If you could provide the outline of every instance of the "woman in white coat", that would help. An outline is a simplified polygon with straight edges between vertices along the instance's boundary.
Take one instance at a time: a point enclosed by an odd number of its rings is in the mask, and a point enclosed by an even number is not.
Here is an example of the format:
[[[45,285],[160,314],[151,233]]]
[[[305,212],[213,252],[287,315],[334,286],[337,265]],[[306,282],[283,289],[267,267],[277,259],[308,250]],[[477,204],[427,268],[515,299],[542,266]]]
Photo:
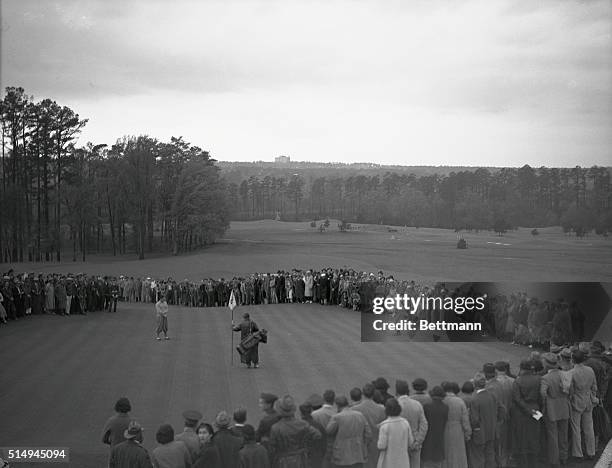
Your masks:
[[[377,468],[410,468],[410,462],[408,448],[413,444],[414,440],[410,425],[407,420],[400,416],[401,412],[401,406],[395,398],[389,398],[385,404],[385,413],[388,418],[379,424],[379,435],[377,446],[380,452],[379,453]]]

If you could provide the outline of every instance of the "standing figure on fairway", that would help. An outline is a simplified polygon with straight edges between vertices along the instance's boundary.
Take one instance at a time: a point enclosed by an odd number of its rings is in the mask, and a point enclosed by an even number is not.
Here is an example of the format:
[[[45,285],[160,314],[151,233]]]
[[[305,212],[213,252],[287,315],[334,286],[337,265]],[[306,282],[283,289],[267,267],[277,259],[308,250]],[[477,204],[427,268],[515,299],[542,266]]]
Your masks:
[[[168,322],[167,318],[168,310],[168,306],[165,295],[161,295],[155,306],[156,310],[157,318],[157,324],[156,339],[160,341],[160,333],[164,332],[165,339],[167,340],[170,338],[167,336],[168,328]]]
[[[258,347],[259,341],[265,342],[265,333],[261,332],[260,331],[256,323],[250,319],[250,315],[248,313],[244,313],[242,322],[236,326],[232,323],[232,328],[234,332],[240,332],[240,337],[241,341],[238,348],[241,358],[241,362],[246,364],[248,369],[253,365],[256,369],[259,365]]]

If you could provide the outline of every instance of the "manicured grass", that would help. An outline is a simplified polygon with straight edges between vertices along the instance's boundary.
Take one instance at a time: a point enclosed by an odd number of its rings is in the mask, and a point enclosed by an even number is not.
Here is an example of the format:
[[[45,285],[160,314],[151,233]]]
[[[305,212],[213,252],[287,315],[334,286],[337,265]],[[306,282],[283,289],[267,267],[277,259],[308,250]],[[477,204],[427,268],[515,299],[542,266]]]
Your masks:
[[[393,273],[397,278],[429,282],[450,281],[612,281],[612,239],[597,236],[581,239],[565,236],[559,228],[540,229],[540,236],[533,237],[528,228],[510,232],[501,237],[489,232],[463,234],[469,245],[467,250],[456,250],[457,235],[452,230],[398,227],[398,232],[387,233],[386,226],[360,225],[358,230],[340,233],[333,222],[328,232],[320,233],[305,223],[266,221],[252,222],[233,222],[225,238],[201,252],[173,257],[151,256],[141,261],[135,260],[135,256],[114,257],[110,256],[91,257],[87,263],[66,261],[62,263],[12,265],[16,271],[71,272],[84,272],[92,274],[146,276],[200,279],[204,277],[225,278],[257,272],[274,272],[280,269],[332,266]]]
[[[75,317],[37,316],[0,326],[0,445],[70,446],[74,468],[105,467],[108,451],[101,441],[100,431],[118,396],[129,396],[134,407],[132,414],[145,426],[145,447],[153,449],[155,432],[160,423],[169,422],[180,432],[182,410],[199,409],[210,423],[221,408],[231,411],[240,404],[248,407],[249,422],[258,423],[257,397],[261,391],[293,394],[299,403],[312,393],[331,388],[342,393],[382,375],[393,385],[397,377],[410,380],[423,375],[432,385],[448,379],[464,382],[485,362],[508,358],[515,367],[528,350],[501,343],[360,343],[359,314],[342,309],[312,305],[251,306],[247,309],[260,326],[270,330],[269,344],[261,346],[262,368],[248,370],[231,361],[230,310],[170,307],[170,341],[154,340],[155,317],[152,305],[120,304],[118,314],[96,313]],[[456,250],[456,234],[449,230],[402,228],[390,234],[384,226],[362,226],[354,232],[317,232],[306,223],[258,222],[233,223],[224,240],[198,253],[174,257],[152,256],[141,262],[130,257],[90,257],[89,262],[11,265],[17,271],[56,272],[184,278],[223,277],[283,269],[330,266],[393,273],[398,278],[428,282],[443,281],[612,281],[612,240],[596,237],[580,240],[564,236],[558,229],[542,229],[534,239],[527,228],[498,237],[491,233],[465,234],[470,249]]]
[[[0,353],[4,362],[0,379],[0,445],[34,445],[69,446],[72,453],[72,466],[84,468],[105,466],[108,450],[101,442],[101,429],[118,396],[129,396],[133,406],[132,414],[145,428],[145,447],[155,448],[154,433],[161,423],[170,422],[178,433],[182,428],[181,412],[186,409],[199,409],[210,422],[221,408],[231,411],[240,404],[247,407],[250,422],[256,424],[260,417],[257,403],[259,392],[290,393],[301,403],[312,393],[331,388],[345,395],[353,387],[384,375],[393,386],[397,378],[412,380],[419,375],[427,378],[432,385],[450,378],[461,383],[472,376],[482,363],[502,358],[509,359],[515,367],[528,350],[502,343],[360,343],[360,314],[332,306],[304,305],[277,305],[242,307],[235,310],[236,321],[246,309],[260,326],[269,330],[269,343],[260,346],[261,366],[258,370],[239,366],[237,354],[231,367],[230,310],[225,308],[199,309],[171,307],[169,319],[171,340],[158,342],[154,338],[155,317],[152,304],[120,304],[117,314],[101,312],[72,317],[44,316],[31,317],[0,327]]]

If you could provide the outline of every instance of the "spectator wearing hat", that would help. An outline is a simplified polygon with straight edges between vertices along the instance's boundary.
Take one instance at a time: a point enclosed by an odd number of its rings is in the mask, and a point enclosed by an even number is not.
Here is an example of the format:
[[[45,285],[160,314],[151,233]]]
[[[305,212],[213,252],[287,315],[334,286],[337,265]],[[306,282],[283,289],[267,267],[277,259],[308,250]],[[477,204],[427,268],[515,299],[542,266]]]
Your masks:
[[[540,392],[541,377],[534,369],[534,362],[530,360],[523,360],[520,365],[520,372],[514,384],[513,393],[513,407],[510,415],[512,423],[512,443],[513,453],[518,461],[520,467],[531,467],[535,466],[537,454],[541,451],[540,441],[541,427],[540,419],[535,417],[542,411]]]
[[[368,455],[366,467],[371,468],[375,468],[378,460],[378,450],[377,446],[379,431],[378,426],[386,417],[384,406],[373,401],[375,390],[373,383],[366,383],[362,390],[362,402],[352,407],[356,411],[362,413],[366,419],[372,433],[372,438],[368,446]]]
[[[315,411],[319,409],[323,406],[324,402],[323,397],[319,394],[313,393],[307,398],[306,403],[309,403],[312,407],[312,411]]]
[[[198,455],[200,450],[200,440],[195,430],[202,416],[200,412],[193,410],[187,410],[182,413],[184,420],[184,428],[183,432],[175,436],[175,440],[184,442],[188,449],[189,450],[192,462],[194,462]]]
[[[332,416],[326,428],[327,435],[333,438],[332,450],[331,457],[332,467],[350,467],[359,468],[363,467],[367,459],[368,453],[368,446],[372,438],[372,434],[368,422],[363,414],[349,407],[347,398],[344,396],[339,396],[334,399],[339,412]]]
[[[207,423],[201,423],[197,426],[196,432],[200,441],[200,450],[193,468],[220,468],[220,455],[218,449],[212,441],[214,431],[211,425]]]
[[[309,465],[310,468],[321,468],[324,460],[327,448],[327,437],[325,428],[313,419],[312,416],[313,406],[308,400],[306,402],[298,407],[301,414],[301,418],[314,428],[320,432],[321,438],[313,439],[307,448]]]
[[[428,430],[423,443],[421,454],[421,466],[428,467],[440,467],[445,458],[444,445],[444,434],[448,418],[449,408],[443,401],[445,393],[441,386],[436,386],[430,391],[431,402],[424,405],[424,409],[425,417],[428,422]]]
[[[540,391],[544,413],[544,424],[546,429],[547,439],[547,455],[548,463],[555,465],[565,464],[568,458],[568,431],[570,412],[569,394],[564,388],[561,372],[558,365],[558,357],[552,353],[547,353],[542,356],[544,366],[547,372],[542,378]]]
[[[279,421],[272,426],[270,434],[269,451],[273,466],[292,468],[308,468],[308,447],[312,445],[312,441],[321,438],[320,432],[307,422],[303,420],[299,420],[295,418],[296,405],[293,398],[289,395],[286,395],[275,402],[275,408],[280,417]]]
[[[410,425],[413,438],[413,442],[409,447],[409,452],[410,468],[420,468],[420,458],[422,445],[428,430],[428,423],[425,417],[423,406],[417,401],[409,397],[409,383],[403,380],[396,380],[396,386],[397,400],[401,407],[401,416],[407,420]]]
[[[421,378],[416,378],[412,383],[412,385],[414,392],[410,397],[420,403],[424,406],[432,401],[431,396],[427,392],[428,383],[425,379]]]
[[[570,417],[571,439],[571,450],[572,456],[579,459],[583,458],[582,441],[582,433],[584,433],[584,441],[586,449],[586,455],[587,459],[594,459],[595,451],[595,441],[592,412],[593,410],[593,403],[597,401],[597,386],[595,374],[592,368],[584,365],[586,358],[585,354],[579,350],[572,351],[572,360],[574,364],[572,372],[572,379],[570,391],[570,400],[571,410]]]
[[[130,402],[127,398],[123,397],[117,400],[114,407],[116,414],[109,418],[105,424],[102,433],[103,434],[102,439],[103,443],[111,446],[111,448],[120,443],[126,440],[124,436],[125,431],[128,429],[131,419],[129,413],[131,410],[131,406]]]
[[[239,452],[243,445],[243,438],[234,436],[230,431],[229,428],[231,421],[229,416],[226,411],[221,411],[216,416],[215,421],[216,431],[212,439],[213,443],[217,448],[219,452],[221,465],[222,468],[235,468],[238,464]]]
[[[270,463],[267,450],[255,440],[255,430],[253,426],[249,424],[243,426],[242,434],[244,441],[244,446],[240,449],[239,456],[239,468],[270,468]]]
[[[274,408],[274,404],[278,398],[276,395],[264,392],[260,394],[259,402],[259,406],[264,415],[260,421],[256,434],[256,440],[266,447],[268,445],[271,427],[281,418]]]
[[[126,440],[114,446],[111,450],[109,462],[109,468],[152,468],[153,466],[147,450],[141,445],[143,441],[143,430],[139,423],[135,421],[131,421],[123,436]]]
[[[191,457],[188,449],[184,442],[180,441],[174,440],[174,431],[171,425],[167,424],[162,424],[158,429],[156,435],[156,440],[160,445],[153,450],[152,455],[152,459],[154,468],[191,468],[192,464]]]
[[[412,446],[414,439],[410,424],[405,418],[401,417],[402,408],[399,403],[395,398],[390,398],[385,405],[385,413],[387,417],[384,421],[380,423],[380,428],[377,443],[377,447],[380,451],[378,459],[377,468],[411,467],[409,453],[406,448]]]
[[[496,466],[495,455],[495,444],[497,432],[496,429],[498,421],[503,420],[503,406],[498,400],[495,394],[486,389],[486,379],[483,373],[477,373],[474,377],[473,382],[475,390],[472,402],[470,406],[470,421],[472,429],[472,437],[468,445],[469,457],[472,468],[492,468]]]

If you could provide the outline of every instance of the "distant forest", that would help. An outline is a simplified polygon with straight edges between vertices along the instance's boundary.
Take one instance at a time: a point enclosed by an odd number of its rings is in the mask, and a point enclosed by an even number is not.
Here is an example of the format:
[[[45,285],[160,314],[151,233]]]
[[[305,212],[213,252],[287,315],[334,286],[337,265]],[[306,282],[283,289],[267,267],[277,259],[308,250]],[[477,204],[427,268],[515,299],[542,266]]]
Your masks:
[[[212,244],[228,230],[230,220],[272,219],[309,221],[330,218],[350,222],[458,229],[491,229],[501,233],[518,226],[540,227],[559,225],[568,233],[582,236],[593,231],[604,236],[612,231],[610,168],[484,168],[384,166],[374,164],[292,163],[217,163],[208,152],[177,137],[165,143],[148,136],[121,137],[112,145],[88,143],[79,147],[75,143],[86,122],[75,111],[52,100],[36,101],[21,88],[8,87],[0,104],[0,120],[2,136],[0,174],[0,262],[59,261],[66,257],[84,261],[90,254],[136,254],[139,259],[152,252],[166,252],[176,254]]]
[[[286,177],[258,176],[252,175],[238,183],[228,183],[228,198],[234,219],[258,219],[275,217],[278,212],[283,220],[316,220],[330,217],[350,222],[445,228],[460,230],[494,230],[499,233],[518,227],[539,227],[560,225],[565,232],[582,236],[594,230],[598,234],[606,235],[612,231],[612,188],[609,169],[602,167],[549,168],[543,167],[535,169],[527,165],[519,168],[452,170],[446,174],[416,175],[408,171],[380,173],[385,167],[375,166],[368,170],[358,166],[359,175],[342,175],[332,167],[327,169],[328,175],[320,175],[320,168],[294,169],[294,173]]]
[[[110,253],[114,255],[132,252],[142,259],[146,252],[156,251],[177,253],[198,248],[213,242],[229,228],[230,215],[226,200],[226,188],[217,168],[207,152],[178,138],[165,143],[147,136],[120,138],[111,146],[89,143],[82,147],[75,147],[75,140],[87,122],[71,109],[47,98],[36,103],[22,88],[8,87],[0,104],[2,143],[0,175],[0,262],[38,261],[60,261],[68,251],[72,260],[85,260],[88,254]]]

